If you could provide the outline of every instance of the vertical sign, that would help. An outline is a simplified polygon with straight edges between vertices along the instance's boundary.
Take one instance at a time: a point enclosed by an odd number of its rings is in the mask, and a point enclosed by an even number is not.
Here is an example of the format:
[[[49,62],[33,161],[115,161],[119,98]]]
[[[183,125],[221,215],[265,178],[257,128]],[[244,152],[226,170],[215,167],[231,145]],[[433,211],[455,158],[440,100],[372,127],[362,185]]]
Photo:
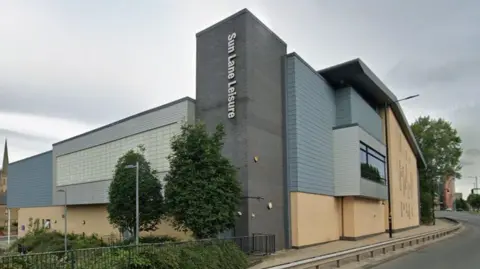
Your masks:
[[[227,77],[228,79],[228,83],[227,87],[228,91],[228,96],[227,115],[229,119],[235,118],[236,112],[236,79],[235,64],[236,66],[235,59],[236,59],[235,46],[236,33],[234,32],[229,34],[227,38],[228,45],[227,47],[228,57],[227,61],[228,67]]]

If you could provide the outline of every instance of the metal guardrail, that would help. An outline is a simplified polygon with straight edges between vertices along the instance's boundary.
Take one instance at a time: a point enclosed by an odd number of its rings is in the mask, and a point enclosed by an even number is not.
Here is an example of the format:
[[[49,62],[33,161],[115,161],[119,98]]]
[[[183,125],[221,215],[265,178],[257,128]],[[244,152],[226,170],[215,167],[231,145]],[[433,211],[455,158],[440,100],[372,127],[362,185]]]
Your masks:
[[[318,269],[323,266],[336,263],[336,267],[341,267],[342,263],[346,264],[352,262],[360,262],[364,258],[372,258],[377,254],[383,255],[391,251],[395,251],[397,247],[404,248],[407,246],[413,246],[414,242],[417,245],[443,237],[452,233],[460,229],[463,225],[457,224],[453,227],[446,228],[436,231],[423,233],[418,235],[403,238],[395,239],[366,246],[346,250],[320,256],[305,259],[271,267],[265,269]]]

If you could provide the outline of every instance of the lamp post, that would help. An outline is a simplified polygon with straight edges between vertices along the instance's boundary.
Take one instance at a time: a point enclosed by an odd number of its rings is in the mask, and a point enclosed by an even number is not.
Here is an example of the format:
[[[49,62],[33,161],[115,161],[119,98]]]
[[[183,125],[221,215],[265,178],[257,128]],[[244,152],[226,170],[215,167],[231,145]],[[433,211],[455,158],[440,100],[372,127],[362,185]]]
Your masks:
[[[478,187],[478,176],[469,176],[466,178],[470,178],[475,179],[475,184],[474,182],[475,186],[474,188],[477,189]]]
[[[136,215],[135,238],[135,244],[138,245],[139,243],[139,162],[137,161],[135,165],[128,165],[124,167],[128,169],[135,168],[136,168]]]
[[[61,190],[57,190],[57,192],[63,192],[64,194],[64,249],[65,253],[66,253],[68,249],[67,245],[68,241],[67,236],[67,190],[65,189],[59,189]]]
[[[387,162],[386,167],[387,173],[387,183],[388,215],[388,222],[389,228],[388,226],[389,237],[392,238],[393,236],[392,225],[391,204],[391,198],[390,179],[389,158],[389,153],[388,132],[388,109],[392,104],[400,102],[406,100],[414,98],[419,96],[419,94],[415,95],[409,96],[408,97],[394,101],[388,102],[386,102],[384,106],[385,114],[384,118],[385,124],[385,134]]]
[[[440,203],[441,203],[441,199],[440,199],[442,194],[438,182],[439,182],[438,178],[434,178],[433,181],[432,188],[431,193],[432,191],[432,206],[433,204],[432,213],[432,221],[434,226],[436,224],[435,219],[435,193],[439,192],[438,193],[439,201],[439,206],[441,206]]]

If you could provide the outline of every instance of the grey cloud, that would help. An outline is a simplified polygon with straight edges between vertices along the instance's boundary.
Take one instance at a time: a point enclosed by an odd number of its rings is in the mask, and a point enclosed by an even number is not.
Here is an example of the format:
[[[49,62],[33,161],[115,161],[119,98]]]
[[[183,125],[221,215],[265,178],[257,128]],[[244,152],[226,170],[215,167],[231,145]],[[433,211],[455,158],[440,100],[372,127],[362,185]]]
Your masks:
[[[86,4],[70,4],[51,7],[45,3],[17,8],[22,11],[28,8],[30,14],[16,17],[18,23],[8,28],[0,47],[5,46],[3,51],[9,51],[5,61],[0,61],[0,111],[31,113],[95,123],[106,123],[192,93],[195,89],[195,33],[243,8],[247,7],[288,43],[290,51],[295,50],[311,64],[318,69],[357,57],[361,57],[398,97],[419,93],[420,97],[405,104],[405,108],[428,114],[433,111],[453,122],[462,137],[464,149],[479,149],[480,126],[477,117],[480,106],[477,89],[480,84],[480,35],[478,31],[480,2],[471,0],[457,2],[448,0],[402,1],[353,0],[335,1],[306,0],[302,1],[269,0],[261,1],[210,1],[204,0],[162,4],[145,3],[141,5],[115,6],[105,3],[96,5],[94,15]],[[480,174],[469,162],[480,163],[476,157],[466,154],[465,164],[469,174]],[[24,43],[22,36],[34,36]],[[40,18],[46,17],[47,23],[43,24]]]
[[[33,135],[16,131],[5,129],[0,129],[0,138],[2,153],[3,155],[3,139],[7,139],[8,143],[10,161],[14,161],[51,149],[52,143],[56,142],[56,139],[50,137],[40,136]]]
[[[461,160],[460,163],[463,167],[468,166],[474,165],[475,163],[476,162],[465,160]]]
[[[29,134],[6,129],[0,128],[0,137],[4,137],[7,139],[11,138],[24,140],[37,142],[40,143],[51,143],[55,142],[56,139],[51,137],[38,136]]]
[[[480,149],[472,148],[474,149],[468,149],[464,151],[465,156],[466,155],[475,156],[475,157],[480,156]]]
[[[421,88],[433,86],[441,86],[442,83],[451,83],[460,82],[473,78],[477,78],[480,71],[480,58],[478,59],[458,59],[453,61],[441,63],[427,63],[413,60],[409,61],[402,61],[396,64],[392,70],[390,71],[392,82],[399,86],[406,87],[416,87]]]
[[[42,89],[31,86],[30,90],[26,90],[25,87],[4,87],[0,88],[0,99],[3,103],[0,107],[0,111],[7,112],[27,113],[42,116],[70,119],[93,124],[100,123],[107,123],[140,111],[145,109],[145,97],[126,96],[125,91],[120,91],[116,95],[114,90],[106,91],[102,88],[97,91],[93,89],[84,90],[80,89],[59,90],[42,91]],[[111,93],[107,97],[105,92]]]

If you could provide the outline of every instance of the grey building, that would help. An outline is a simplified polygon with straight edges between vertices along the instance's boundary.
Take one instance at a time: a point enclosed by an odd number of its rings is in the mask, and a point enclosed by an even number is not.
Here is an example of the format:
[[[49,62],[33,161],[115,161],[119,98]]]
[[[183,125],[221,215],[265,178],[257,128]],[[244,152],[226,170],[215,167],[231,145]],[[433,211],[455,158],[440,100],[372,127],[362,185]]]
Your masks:
[[[51,151],[10,165],[10,172],[16,182],[9,181],[8,206],[26,208],[65,204],[64,196],[57,190],[66,189],[68,193],[67,203],[74,208],[84,208],[95,205],[105,206],[108,202],[108,188],[115,162],[121,154],[139,144],[146,144],[147,157],[163,176],[168,170],[169,139],[179,131],[180,123],[202,120],[212,132],[218,123],[223,123],[227,134],[224,146],[224,153],[238,169],[238,177],[243,189],[243,197],[237,224],[234,230],[225,232],[229,236],[249,236],[253,234],[275,234],[277,248],[301,247],[341,239],[354,239],[383,232],[386,228],[386,201],[389,188],[385,183],[390,174],[393,211],[396,225],[402,228],[418,225],[418,219],[403,219],[396,207],[419,203],[417,197],[409,200],[393,189],[400,183],[397,165],[411,167],[406,177],[413,182],[418,182],[416,163],[423,164],[422,156],[395,96],[359,58],[327,69],[315,70],[296,53],[287,53],[287,44],[246,9],[244,9],[197,34],[196,100],[185,98],[54,144]],[[391,118],[392,139],[406,141],[388,147],[385,138],[385,118]],[[401,149],[406,160],[396,155]],[[106,219],[105,213],[91,213]],[[392,157],[390,173],[386,167]],[[392,105],[385,111],[385,103]]]
[[[212,129],[221,121],[226,127],[227,135],[224,152],[239,169],[238,178],[243,185],[245,198],[241,208],[243,213],[233,235],[275,233],[277,247],[300,247],[335,240],[361,237],[385,231],[387,189],[387,149],[384,137],[384,117],[391,117],[395,124],[395,139],[405,140],[401,147],[406,149],[415,166],[407,177],[414,182],[418,182],[415,159],[422,165],[423,158],[395,96],[373,73],[361,60],[357,59],[319,71],[314,69],[296,53],[287,54],[287,44],[247,10],[244,9],[197,34],[196,115]],[[405,198],[395,192],[392,196],[400,199],[393,208],[401,204],[418,210],[418,195],[411,201],[399,201]],[[401,220],[403,216],[393,214],[397,227],[417,226],[418,219]],[[395,166],[392,170],[395,180],[399,175]],[[267,208],[266,203],[272,203],[273,209]],[[399,157],[396,162],[408,162]],[[392,105],[385,111],[385,103]],[[261,196],[262,200],[248,198]]]

